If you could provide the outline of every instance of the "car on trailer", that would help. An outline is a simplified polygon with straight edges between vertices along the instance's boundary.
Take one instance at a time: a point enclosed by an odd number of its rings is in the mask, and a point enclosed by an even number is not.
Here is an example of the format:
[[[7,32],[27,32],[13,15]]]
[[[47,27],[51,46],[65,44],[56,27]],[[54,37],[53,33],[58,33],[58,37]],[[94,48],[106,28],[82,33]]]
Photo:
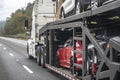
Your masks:
[[[57,67],[61,66],[62,67],[69,68],[67,69],[72,69],[72,63],[74,52],[74,48],[73,50],[74,47],[73,42],[74,44],[73,39],[74,38],[70,38],[65,42],[63,47],[58,49],[57,52],[57,56],[55,56],[59,59],[56,59]],[[83,61],[82,56],[82,46],[83,48],[82,41],[81,40],[77,40],[76,43],[76,51],[77,49],[76,60],[77,64],[81,65],[82,67],[82,59]],[[94,52],[92,51],[94,51],[94,47],[93,44],[89,44],[88,47],[88,52],[89,58],[88,56],[89,62],[86,62],[89,64],[93,62],[94,61],[97,61],[95,60],[91,60],[93,59],[92,56]],[[105,41],[98,40],[99,44],[103,47],[107,44],[106,43]],[[76,67],[78,74],[78,75],[82,75],[82,72],[80,67]],[[96,64],[97,66],[96,62],[94,62],[94,72],[96,72],[96,66],[97,68]],[[89,70],[89,67],[87,67],[87,70]]]
[[[62,19],[69,16],[81,13],[81,12],[92,9],[92,10],[97,9],[97,7],[108,4],[109,3],[114,1],[116,0],[64,0],[64,1],[60,9],[60,18]]]

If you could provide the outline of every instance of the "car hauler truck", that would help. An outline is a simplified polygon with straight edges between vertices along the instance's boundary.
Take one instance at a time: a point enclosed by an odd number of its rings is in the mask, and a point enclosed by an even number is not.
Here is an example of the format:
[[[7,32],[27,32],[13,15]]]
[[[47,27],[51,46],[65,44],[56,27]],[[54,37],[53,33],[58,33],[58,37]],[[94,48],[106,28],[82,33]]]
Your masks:
[[[39,31],[47,22],[51,22],[55,20],[55,15],[56,11],[55,13],[56,8],[55,5],[55,1],[51,0],[43,0],[45,1],[41,0],[35,0],[32,13],[32,22],[31,33],[31,37],[28,41],[27,47],[27,51],[29,55],[29,58],[36,58],[36,50],[38,43],[44,44],[44,40],[43,42],[44,39],[43,36],[39,36]],[[39,40],[40,37],[41,40]]]
[[[55,8],[56,2],[51,0],[36,0],[33,9],[33,18],[31,34],[31,39],[28,40],[27,50],[29,58],[37,58],[37,63],[43,67],[43,68],[47,68],[53,71],[70,80],[119,80],[120,78],[120,0],[116,0],[112,2],[105,5],[100,6],[94,10],[89,10],[82,12],[79,14],[75,15],[56,21],[54,21],[55,13],[56,13]],[[60,57],[60,53],[63,54],[68,54],[67,52],[63,53],[65,51],[67,51],[67,47],[64,51],[59,53],[59,49],[64,48],[69,46],[72,45],[72,50],[69,55],[61,55]],[[79,63],[77,62],[78,60],[77,55],[79,54],[83,57],[79,58],[83,62]],[[67,60],[69,65],[70,64],[69,68],[65,68],[60,64],[67,64]],[[27,19],[25,22],[25,26],[27,27],[28,23]],[[105,45],[101,45],[104,41]],[[71,39],[71,43],[69,40],[67,39]],[[81,46],[80,50],[78,47]],[[97,2],[101,1],[103,0],[100,0]],[[81,40],[81,45],[80,43]]]

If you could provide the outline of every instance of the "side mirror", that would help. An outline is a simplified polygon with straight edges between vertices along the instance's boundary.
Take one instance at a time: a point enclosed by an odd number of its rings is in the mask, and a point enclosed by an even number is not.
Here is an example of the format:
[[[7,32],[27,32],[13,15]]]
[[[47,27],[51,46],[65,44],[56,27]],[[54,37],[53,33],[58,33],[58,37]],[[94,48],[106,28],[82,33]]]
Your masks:
[[[24,27],[25,25],[25,30],[28,30],[28,20],[25,20]]]

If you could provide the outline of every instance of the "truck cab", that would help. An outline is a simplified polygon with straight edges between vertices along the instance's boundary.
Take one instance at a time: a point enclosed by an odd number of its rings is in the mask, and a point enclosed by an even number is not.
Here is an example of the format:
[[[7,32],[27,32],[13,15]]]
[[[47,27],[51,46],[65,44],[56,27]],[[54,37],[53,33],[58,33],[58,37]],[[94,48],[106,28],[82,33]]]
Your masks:
[[[36,58],[36,46],[39,44],[44,44],[44,36],[41,36],[39,39],[39,31],[46,23],[51,22],[55,20],[56,7],[54,6],[56,6],[55,1],[51,0],[36,0],[34,3],[32,15],[32,25],[31,30],[30,34],[31,32],[30,38],[27,43],[27,50],[29,58]]]

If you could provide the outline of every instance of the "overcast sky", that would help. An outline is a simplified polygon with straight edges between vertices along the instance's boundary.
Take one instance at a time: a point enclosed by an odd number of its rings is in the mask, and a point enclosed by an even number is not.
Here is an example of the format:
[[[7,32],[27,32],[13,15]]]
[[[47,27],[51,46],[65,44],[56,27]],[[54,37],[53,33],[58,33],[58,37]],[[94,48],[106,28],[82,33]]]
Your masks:
[[[1,21],[6,20],[6,17],[10,17],[11,13],[14,12],[18,9],[19,9],[23,8],[27,6],[27,3],[35,1],[33,0],[0,0],[0,21],[3,20]]]

